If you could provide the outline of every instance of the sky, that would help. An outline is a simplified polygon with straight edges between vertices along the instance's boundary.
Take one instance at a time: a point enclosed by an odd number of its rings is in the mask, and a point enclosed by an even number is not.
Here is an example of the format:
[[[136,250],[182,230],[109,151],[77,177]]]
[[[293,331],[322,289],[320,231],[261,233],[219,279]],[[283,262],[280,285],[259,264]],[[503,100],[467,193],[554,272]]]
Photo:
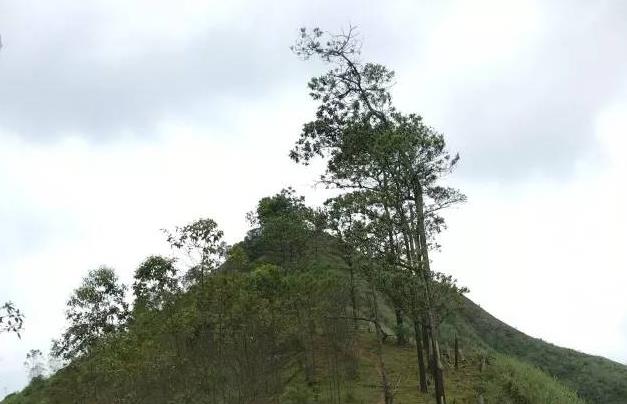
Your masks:
[[[315,106],[308,96],[307,79],[325,70],[321,64],[299,60],[289,49],[302,25],[335,32],[356,25],[363,41],[362,59],[387,65],[398,73],[392,92],[399,110],[420,113],[429,124],[446,135],[450,149],[461,153],[460,167],[445,180],[468,195],[468,202],[447,212],[449,228],[441,237],[442,251],[434,256],[434,269],[452,274],[470,290],[470,297],[495,316],[529,335],[566,347],[627,363],[627,307],[623,293],[627,278],[627,212],[625,147],[627,130],[627,5],[623,0],[583,1],[451,0],[435,1],[286,1],[282,2],[123,0],[0,0],[0,279],[0,302],[11,300],[26,313],[24,336],[0,335],[0,396],[24,386],[27,380],[23,362],[28,349],[47,349],[64,328],[64,304],[88,270],[106,264],[116,269],[121,279],[128,283],[136,266],[148,255],[170,253],[160,230],[208,216],[218,221],[230,243],[241,239],[247,228],[245,217],[259,199],[292,185],[314,205],[327,195],[315,182],[321,166],[301,167],[286,156],[303,123],[312,118]]]

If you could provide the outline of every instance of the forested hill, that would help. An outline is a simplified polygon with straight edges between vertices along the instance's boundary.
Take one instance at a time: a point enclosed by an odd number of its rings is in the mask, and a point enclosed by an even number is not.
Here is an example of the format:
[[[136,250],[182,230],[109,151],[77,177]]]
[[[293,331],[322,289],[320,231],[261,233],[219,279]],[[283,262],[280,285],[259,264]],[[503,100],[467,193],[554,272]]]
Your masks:
[[[254,403],[380,403],[385,395],[383,376],[390,385],[393,403],[434,403],[434,357],[425,323],[411,320],[422,317],[400,297],[405,286],[395,278],[374,276],[382,271],[381,264],[351,250],[336,237],[329,234],[315,210],[306,207],[290,190],[260,201],[251,229],[245,240],[225,250],[215,223],[207,218],[177,229],[168,238],[176,250],[191,256],[198,252],[207,266],[181,267],[175,259],[149,256],[137,269],[132,289],[135,300],[132,308],[124,307],[123,289],[110,268],[93,269],[68,302],[68,328],[53,346],[57,356],[66,360],[66,365],[51,376],[36,375],[23,391],[6,397],[2,404],[31,403],[225,403],[241,404]],[[499,321],[463,296],[450,278],[440,277],[435,286],[438,334],[447,403],[474,403],[481,398],[486,403],[624,403],[627,389],[627,368],[607,360],[560,348],[529,337]],[[421,391],[421,374],[425,379],[427,392]],[[215,258],[225,254],[226,261]]]
[[[627,366],[602,357],[589,355],[570,349],[559,347],[539,339],[531,337],[497,319],[468,299],[464,297],[464,304],[460,312],[463,319],[490,349],[514,357],[531,364],[552,375],[587,399],[591,403],[622,403],[627,402]]]

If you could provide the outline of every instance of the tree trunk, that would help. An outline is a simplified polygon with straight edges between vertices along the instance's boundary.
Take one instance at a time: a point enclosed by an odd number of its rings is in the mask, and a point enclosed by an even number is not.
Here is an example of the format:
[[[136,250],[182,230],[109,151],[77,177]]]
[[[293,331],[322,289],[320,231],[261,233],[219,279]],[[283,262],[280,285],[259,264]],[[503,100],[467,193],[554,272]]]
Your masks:
[[[435,322],[431,298],[432,298],[431,291],[432,274],[430,268],[430,264],[426,236],[424,210],[424,205],[421,185],[417,184],[414,193],[416,209],[419,216],[417,221],[417,233],[420,250],[421,271],[425,284],[425,300],[427,312],[428,329],[430,336],[433,353],[434,376],[435,382],[435,396],[437,404],[446,404],[444,384],[443,366],[442,366],[437,335],[437,325]]]
[[[396,335],[397,345],[401,346],[406,345],[407,342],[404,329],[404,323],[403,314],[401,308],[397,307],[395,308],[396,324]]]
[[[313,384],[318,382],[317,377],[317,370],[315,345],[315,326],[312,312],[311,311],[311,306],[309,306],[308,311],[308,323],[307,321],[308,327],[308,334],[310,347],[311,361],[311,372]]]
[[[403,315],[401,306],[394,301],[396,322],[396,333],[397,345],[401,346],[407,343],[404,333]],[[388,229],[388,246],[389,250],[387,256],[388,265],[393,269],[396,265],[397,253],[395,245],[394,236],[391,229]],[[388,205],[384,203],[385,218],[391,223],[391,218]],[[387,189],[387,178],[384,178],[385,189]]]
[[[457,370],[459,367],[459,348],[458,337],[456,333],[455,337],[454,346],[454,357],[455,369]]]
[[[357,301],[354,274],[354,268],[351,255],[349,252],[346,256],[346,260],[349,268],[350,276],[350,295],[352,310],[352,314],[354,319],[353,324],[355,330],[359,329],[357,321],[358,313]]]
[[[434,353],[432,356],[433,360],[433,364],[435,387],[435,396],[437,404],[446,404],[445,391],[444,384],[443,367],[440,358],[439,344],[436,337],[435,339],[432,332],[431,339],[432,348]]]
[[[421,327],[422,340],[422,344],[426,357],[426,362],[429,372],[433,373],[432,363],[432,353],[430,341],[428,331],[426,325],[426,320],[423,315]]]
[[[371,285],[371,290],[373,302],[374,320],[377,339],[377,354],[382,382],[385,404],[393,404],[394,400],[392,389],[388,377],[383,356],[383,341],[384,335],[379,322],[379,318],[378,303],[376,293],[374,286]]]
[[[421,275],[424,283],[425,298],[424,299],[428,331],[431,349],[431,364],[435,385],[435,396],[437,404],[446,404],[444,384],[443,366],[441,360],[437,335],[437,326],[434,313],[431,290],[431,283],[433,281],[428,253],[428,248],[426,237],[424,210],[424,205],[421,185],[417,182],[414,189],[414,199],[416,210],[418,214],[417,220],[412,219],[416,225],[414,229],[408,224],[404,214],[400,216],[406,231],[411,233],[411,239],[415,241],[415,245],[417,249],[412,248],[411,254],[415,255],[415,259],[412,260],[416,275]],[[403,208],[399,205],[399,212]],[[410,248],[413,244],[414,243],[410,243]]]
[[[421,336],[420,327],[418,321],[414,319],[414,335],[416,343],[416,348],[418,367],[419,388],[420,392],[427,393],[428,391],[425,366],[423,345],[421,340]]]

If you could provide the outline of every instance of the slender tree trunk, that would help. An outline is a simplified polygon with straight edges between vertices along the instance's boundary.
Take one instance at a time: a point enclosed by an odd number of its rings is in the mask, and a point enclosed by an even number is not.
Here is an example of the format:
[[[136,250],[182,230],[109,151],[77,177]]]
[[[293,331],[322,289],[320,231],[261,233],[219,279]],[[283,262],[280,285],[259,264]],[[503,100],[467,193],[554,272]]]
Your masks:
[[[428,252],[428,247],[426,237],[424,210],[424,205],[421,185],[418,184],[414,191],[414,196],[418,217],[416,221],[422,268],[422,273],[425,284],[425,302],[427,306],[427,314],[428,328],[430,336],[433,353],[434,374],[435,382],[435,396],[437,404],[446,404],[444,383],[443,366],[441,360],[437,335],[437,325],[434,318],[432,303],[431,287],[432,277]]]
[[[357,330],[358,328],[358,324],[356,319],[358,316],[358,312],[356,292],[355,282],[354,275],[354,268],[351,253],[347,253],[346,258],[347,263],[349,267],[350,277],[350,295],[352,310],[352,314],[354,319],[353,324],[354,329]]]
[[[302,361],[302,366],[304,371],[305,379],[308,385],[311,386],[314,384],[314,372],[313,368],[310,363],[310,357],[308,336],[307,327],[308,329],[305,319],[303,319],[303,313],[297,307],[296,312],[296,316],[299,327],[299,335],[303,350]]]
[[[414,335],[416,346],[416,357],[418,370],[419,390],[424,393],[428,393],[428,386],[426,368],[424,354],[426,348],[427,364],[430,360],[428,338],[424,327],[421,327],[418,320],[419,312],[418,308],[419,302],[417,291],[418,289],[417,274],[412,274],[412,279],[413,285],[411,289],[411,301],[413,317]],[[403,237],[406,251],[406,255],[410,268],[414,268],[415,258],[415,250],[413,247],[413,242],[412,233],[408,224],[404,218],[401,224],[404,226]],[[399,210],[404,217],[405,213],[401,206]]]
[[[430,368],[433,374],[435,385],[435,396],[437,404],[445,404],[444,382],[442,365],[440,361],[439,348],[437,341],[437,332],[435,323],[433,319],[430,285],[431,279],[431,275],[425,233],[422,194],[415,200],[416,208],[421,213],[416,221],[411,208],[409,213],[417,231],[414,231],[405,214],[405,210],[401,204],[397,207],[401,214],[401,224],[407,234],[406,243],[409,250],[407,253],[411,266],[415,271],[415,276],[422,275],[424,284],[427,324],[428,339],[431,343],[429,357]],[[417,296],[414,296],[414,302],[417,306]],[[425,324],[423,321],[423,332],[425,332],[424,326]],[[427,342],[425,345],[429,346]]]
[[[310,347],[311,357],[311,365],[313,381],[314,383],[318,383],[317,376],[317,368],[316,370],[317,365],[316,361],[315,340],[315,325],[313,317],[312,309],[311,304],[308,308],[308,322],[307,326],[308,330]]]
[[[379,320],[379,314],[378,302],[375,289],[373,285],[371,285],[371,289],[373,306],[374,322],[377,340],[377,354],[382,382],[385,404],[393,404],[394,400],[392,389],[389,380],[383,356],[383,341],[384,335]]]
[[[430,342],[429,335],[426,325],[426,320],[423,315],[423,317],[421,325],[422,343],[423,348],[425,352],[426,358],[426,363],[428,367],[429,372],[433,373],[432,363],[432,355],[431,346]]]
[[[459,367],[459,348],[458,337],[456,333],[455,337],[454,346],[455,353],[454,351],[455,367],[456,371]]]
[[[418,321],[414,319],[414,336],[416,343],[416,349],[418,370],[419,388],[420,392],[427,393],[428,391],[425,366],[423,344],[422,346],[420,326]]]
[[[404,329],[404,324],[403,313],[400,307],[395,307],[396,325],[396,331],[397,345],[401,346],[406,345],[407,342]]]
[[[444,381],[443,371],[443,367],[440,358],[439,344],[436,338],[432,338],[431,342],[432,342],[434,354],[433,357],[434,361],[435,377],[435,392],[436,402],[439,404],[446,404]]]
[[[388,250],[387,257],[388,265],[392,268],[396,268],[398,256],[399,255],[397,250],[394,235],[392,229],[392,221],[388,204],[384,202],[384,208],[386,220],[388,221]],[[396,335],[397,345],[401,346],[407,343],[404,333],[404,329],[402,308],[395,301],[394,306],[395,306],[396,328]],[[388,183],[387,178],[384,178],[384,186],[387,191],[388,188]]]

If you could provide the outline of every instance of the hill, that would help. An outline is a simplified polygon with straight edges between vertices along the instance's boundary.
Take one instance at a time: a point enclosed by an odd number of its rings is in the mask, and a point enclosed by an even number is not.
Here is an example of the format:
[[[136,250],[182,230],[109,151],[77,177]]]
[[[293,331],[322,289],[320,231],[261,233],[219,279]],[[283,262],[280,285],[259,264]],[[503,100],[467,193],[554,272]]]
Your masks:
[[[314,312],[320,309],[319,305],[308,306],[307,311],[312,310],[310,319],[316,322],[314,335],[298,335],[299,331],[283,321],[282,332],[260,329],[272,323],[277,327],[281,320],[265,318],[268,301],[261,297],[232,304],[244,306],[227,308],[234,324],[250,330],[245,335],[255,334],[260,339],[247,341],[234,327],[225,331],[231,341],[222,353],[212,351],[209,341],[222,345],[208,334],[207,322],[200,320],[209,314],[197,305],[199,297],[189,294],[177,302],[171,313],[161,313],[128,335],[118,336],[100,346],[90,356],[76,361],[46,380],[36,379],[20,393],[7,397],[2,404],[32,403],[292,403],[379,403],[381,394],[376,353],[377,346],[373,330],[361,324],[356,329],[334,322],[325,324]],[[495,351],[473,345],[467,347],[465,356],[458,370],[446,360],[447,391],[449,402],[464,403],[474,402],[481,393],[487,402],[570,403],[578,402],[575,393],[537,368]],[[414,345],[398,346],[391,339],[384,347],[383,355],[395,388],[395,403],[430,403],[434,398],[417,391],[415,351]],[[223,274],[216,276],[206,288],[213,292],[226,287],[231,294],[235,287],[252,287],[268,275],[258,273],[254,275]],[[317,274],[328,285],[337,274],[327,270]],[[317,288],[309,303],[316,301],[322,288]],[[275,337],[276,351],[265,349]],[[391,308],[385,304],[382,311],[391,314]],[[444,351],[451,350],[447,342],[443,342]],[[473,341],[473,336],[464,336],[464,340]],[[188,316],[181,322],[174,318]],[[304,282],[312,287],[311,278]]]
[[[419,353],[434,358],[427,342],[413,340],[410,318],[399,311],[389,287],[400,289],[402,285],[374,280],[372,274],[381,272],[377,262],[353,254],[352,259],[338,239],[317,228],[308,208],[281,195],[260,201],[257,224],[243,241],[228,249],[227,260],[206,273],[204,267],[192,266],[182,278],[176,275],[173,258],[150,257],[136,270],[134,289],[135,305],[116,328],[108,319],[121,307],[105,305],[111,295],[101,295],[101,290],[123,290],[115,285],[114,271],[106,268],[92,272],[70,302],[95,299],[95,316],[68,335],[70,349],[66,366],[48,378],[36,377],[23,391],[7,396],[1,404],[219,403],[232,404],[382,403],[384,383],[389,384],[395,403],[433,403],[434,380],[429,379],[428,392],[419,392]],[[444,370],[447,403],[567,403],[624,403],[627,396],[627,368],[608,360],[561,348],[528,336],[500,321],[455,291],[456,295],[445,294],[438,339]],[[101,321],[107,326],[85,345],[76,344],[78,333]],[[189,229],[211,230],[212,240],[219,241],[214,221],[206,220],[189,225]],[[112,282],[104,289],[92,288],[104,280]],[[87,306],[73,313],[81,317]]]
[[[554,377],[575,391],[590,403],[627,403],[627,366],[602,357],[588,355],[571,349],[563,348],[529,336],[500,321],[468,299],[464,299],[464,304],[460,314],[463,319],[481,339],[488,346],[495,351],[533,365]]]
[[[215,274],[200,288],[191,289],[166,308],[137,320],[126,334],[110,337],[88,355],[78,359],[48,379],[36,379],[20,393],[5,397],[3,404],[32,403],[277,403],[379,403],[381,394],[373,327],[344,320],[331,320],[321,313],[345,313],[343,282],[346,278],[346,265],[334,254],[321,254],[313,260],[316,268],[296,274],[287,274],[278,267],[264,263],[248,273],[224,272]],[[449,402],[473,403],[481,394],[487,403],[581,403],[575,392],[590,403],[622,403],[627,382],[625,367],[604,359],[557,347],[526,335],[499,321],[469,300],[465,299],[461,310],[443,323],[441,333]],[[419,393],[417,388],[415,350],[413,343],[400,347],[390,338],[383,347],[383,356],[394,385],[396,403],[427,403],[433,400],[429,394]],[[458,369],[454,368],[451,352],[455,333],[462,343],[463,358]],[[383,296],[381,310],[388,333],[394,329],[393,310]]]

